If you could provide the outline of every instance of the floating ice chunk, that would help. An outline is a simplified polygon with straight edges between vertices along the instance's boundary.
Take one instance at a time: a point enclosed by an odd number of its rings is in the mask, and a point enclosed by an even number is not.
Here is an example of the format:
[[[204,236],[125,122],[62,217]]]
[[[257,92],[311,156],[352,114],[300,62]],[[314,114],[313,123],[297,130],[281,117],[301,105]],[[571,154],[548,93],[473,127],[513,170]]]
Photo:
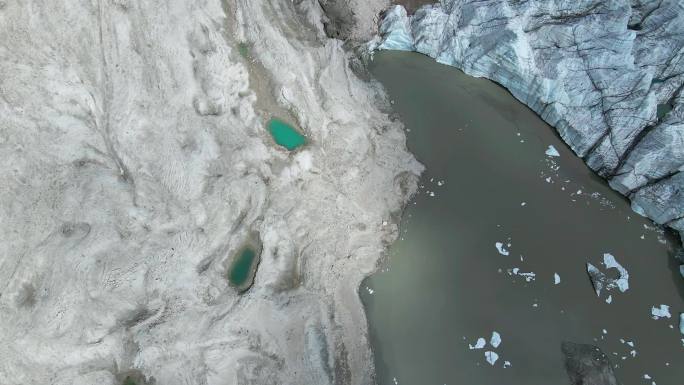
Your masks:
[[[526,282],[530,282],[535,280],[536,278],[536,273],[532,272],[521,272],[519,268],[516,267],[510,270],[509,271],[509,275],[516,275],[521,276],[525,278]]]
[[[669,311],[669,306],[667,305],[662,304],[658,307],[653,306],[651,310],[652,318],[656,320],[662,318],[671,318],[671,315]]]
[[[548,177],[544,180],[548,183],[552,182],[551,181],[551,177]]]
[[[560,277],[558,273],[554,273],[554,284],[557,285],[561,282],[561,281]]]
[[[605,302],[609,304],[613,303],[612,302],[612,295],[610,295],[606,298]]]
[[[649,380],[647,379],[651,379],[651,376],[647,374],[644,374],[643,378]]]
[[[626,341],[626,344],[630,346],[630,347],[634,347],[634,342],[632,341]]]
[[[499,357],[497,353],[492,351],[486,351],[485,353],[485,357],[488,363],[493,366],[495,364]]]
[[[521,202],[521,206],[525,206],[526,204],[526,202]]]
[[[602,329],[602,333],[605,334],[607,334],[607,330],[606,329]]]
[[[679,327],[681,335],[682,334],[684,334],[684,313],[680,313],[680,322]]]
[[[490,340],[490,345],[495,348],[497,348],[501,343],[501,337],[499,333],[495,331],[493,331]]]
[[[597,296],[600,296],[602,290],[604,286],[604,281],[608,278],[600,270],[591,263],[587,263],[587,271],[589,275],[593,285],[595,291]]]
[[[614,268],[618,270],[619,275],[617,279],[610,278],[604,273],[591,263],[587,263],[587,271],[590,277],[597,296],[600,296],[603,289],[607,291],[617,288],[622,292],[629,290],[629,275],[627,270],[615,260],[614,256],[608,253],[604,253],[604,261],[603,263],[607,269]]]
[[[506,368],[512,366],[510,362],[511,361],[504,361],[503,368]]]
[[[604,253],[604,265],[608,268],[614,268],[618,270],[619,274],[619,278],[615,282],[618,288],[621,292],[625,292],[629,289],[629,285],[628,281],[629,277],[628,271],[616,261],[614,256],[608,253]]]
[[[474,349],[482,349],[486,345],[486,341],[484,338],[480,337],[474,346],[470,344],[469,345],[469,349],[473,350]]]
[[[505,248],[503,243],[501,242],[497,242],[496,241],[495,246],[498,252],[502,255],[507,256],[509,255],[509,251]]]
[[[680,273],[681,276],[684,277],[684,265],[680,265],[679,269]]]
[[[633,358],[636,357],[637,353],[637,351],[636,350],[632,350],[631,349],[630,354]]]
[[[555,157],[559,157],[560,155],[556,148],[552,145],[549,145],[545,153],[548,156]]]

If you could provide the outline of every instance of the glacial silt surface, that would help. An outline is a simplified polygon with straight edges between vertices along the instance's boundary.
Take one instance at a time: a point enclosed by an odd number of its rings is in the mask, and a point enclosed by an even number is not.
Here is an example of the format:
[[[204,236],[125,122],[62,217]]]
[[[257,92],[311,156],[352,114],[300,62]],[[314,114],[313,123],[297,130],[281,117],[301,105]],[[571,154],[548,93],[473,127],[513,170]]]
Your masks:
[[[535,113],[513,98],[505,89],[487,80],[473,78],[419,54],[387,51],[376,54],[370,72],[385,85],[398,117],[406,124],[409,148],[426,167],[419,193],[404,212],[399,241],[392,246],[386,267],[363,283],[361,293],[367,311],[379,385],[408,384],[548,385],[570,383],[565,367],[582,368],[581,360],[566,358],[561,348],[563,342],[596,346],[602,350],[613,367],[595,371],[597,379],[614,373],[622,385],[641,385],[648,374],[659,385],[678,385],[684,377],[684,355],[677,317],[684,309],[684,288],[674,257],[676,243],[649,220],[633,213],[628,202],[591,171]],[[629,278],[614,285],[604,285],[598,297],[586,270],[589,262],[610,280],[618,277],[618,268],[607,268],[615,262],[626,269]],[[670,318],[653,319],[652,307],[669,306]]]

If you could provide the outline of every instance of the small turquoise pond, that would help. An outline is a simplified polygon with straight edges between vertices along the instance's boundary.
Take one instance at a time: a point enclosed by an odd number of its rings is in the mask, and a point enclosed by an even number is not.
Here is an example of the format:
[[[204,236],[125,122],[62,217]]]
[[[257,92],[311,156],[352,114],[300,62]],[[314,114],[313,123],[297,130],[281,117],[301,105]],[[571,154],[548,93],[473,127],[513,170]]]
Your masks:
[[[291,151],[305,144],[306,142],[306,138],[290,125],[280,120],[273,118],[268,122],[268,129],[277,144]]]
[[[258,260],[257,252],[251,247],[245,247],[238,253],[229,270],[228,274],[228,278],[231,284],[237,287],[241,291],[248,289],[252,284],[252,283]]]

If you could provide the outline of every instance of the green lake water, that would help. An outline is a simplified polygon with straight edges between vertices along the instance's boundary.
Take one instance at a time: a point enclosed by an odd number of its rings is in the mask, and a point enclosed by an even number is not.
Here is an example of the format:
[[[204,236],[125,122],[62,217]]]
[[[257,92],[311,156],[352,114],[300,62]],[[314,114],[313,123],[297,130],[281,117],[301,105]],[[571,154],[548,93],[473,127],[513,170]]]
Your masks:
[[[487,80],[473,78],[422,55],[403,52],[379,52],[370,66],[371,73],[386,87],[394,111],[406,127],[408,147],[426,167],[418,195],[407,205],[402,218],[399,240],[392,245],[386,266],[362,283],[360,294],[367,314],[378,385],[569,385],[561,350],[562,341],[596,345],[608,355],[621,385],[679,385],[684,383],[684,348],[679,330],[679,313],[684,311],[684,283],[673,255],[677,245],[665,234],[630,209],[629,202],[606,185],[560,139],[553,129],[501,87]],[[609,253],[629,271],[629,291],[611,290],[612,302],[606,303],[606,293],[597,298],[586,270],[587,261],[601,268],[603,253]],[[652,319],[651,308],[663,304],[669,305],[672,318]],[[493,366],[485,360],[487,350],[499,355]],[[499,332],[502,342],[495,348],[491,343],[492,332]],[[481,349],[470,348],[481,337],[487,342]],[[559,156],[546,155],[549,146],[555,147]]]
[[[305,144],[306,142],[306,138],[292,126],[278,119],[272,118],[268,124],[268,129],[277,144],[291,151]]]
[[[228,278],[231,284],[235,286],[241,290],[245,290],[251,286],[254,273],[255,265],[258,262],[257,257],[257,253],[252,247],[244,247],[237,255],[231,266],[228,274]]]

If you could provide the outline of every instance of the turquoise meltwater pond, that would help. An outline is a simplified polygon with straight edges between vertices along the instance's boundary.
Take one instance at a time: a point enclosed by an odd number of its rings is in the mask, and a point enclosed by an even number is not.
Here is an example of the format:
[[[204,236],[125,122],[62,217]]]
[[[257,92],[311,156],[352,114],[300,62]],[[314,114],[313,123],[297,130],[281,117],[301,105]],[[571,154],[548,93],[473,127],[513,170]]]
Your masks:
[[[296,149],[306,143],[306,138],[293,127],[290,125],[278,119],[274,118],[268,122],[268,129],[277,144],[291,151]]]

